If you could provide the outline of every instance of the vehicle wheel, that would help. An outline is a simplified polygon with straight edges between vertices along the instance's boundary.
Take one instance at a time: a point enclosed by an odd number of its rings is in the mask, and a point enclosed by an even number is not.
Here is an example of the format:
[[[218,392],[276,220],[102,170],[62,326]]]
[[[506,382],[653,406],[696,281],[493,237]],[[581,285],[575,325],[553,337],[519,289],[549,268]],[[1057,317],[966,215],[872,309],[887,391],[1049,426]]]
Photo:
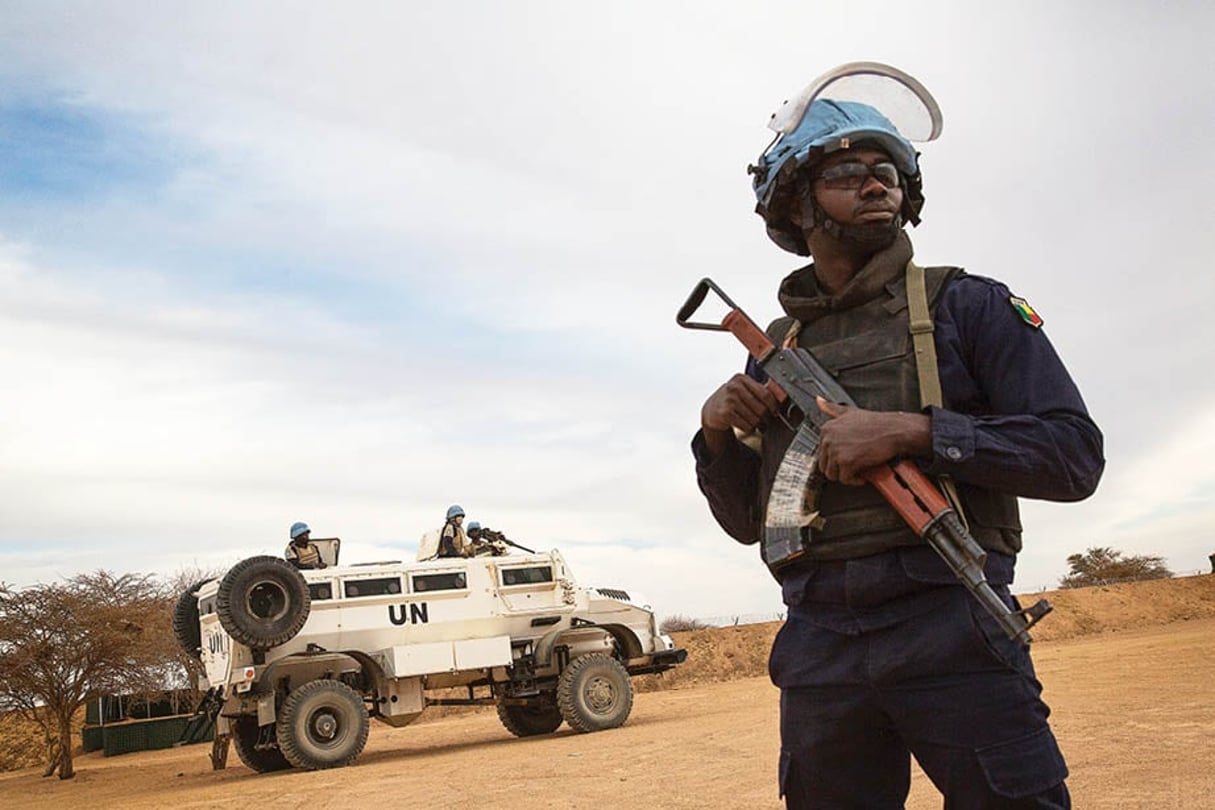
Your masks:
[[[294,637],[306,622],[310,608],[310,593],[302,574],[284,559],[268,556],[259,556],[246,559],[232,567],[221,580],[216,599],[216,609],[221,625],[235,641],[254,649],[268,649],[282,644]]]
[[[283,755],[280,749],[276,747],[258,749],[256,746],[259,739],[260,730],[255,716],[243,715],[232,721],[230,727],[232,740],[241,761],[249,768],[260,773],[272,772],[290,768],[291,764]]]
[[[627,671],[616,659],[604,654],[597,653],[581,656],[571,662],[559,677],[557,691],[558,705],[563,719],[577,732],[589,732],[618,727],[624,723],[630,713],[633,700],[633,688]]]
[[[195,592],[209,580],[203,580],[196,583],[180,595],[172,616],[172,627],[176,640],[186,653],[196,658],[201,657],[201,633],[198,601]]]
[[[280,709],[277,725],[277,736],[280,747],[287,760],[297,767],[312,770],[344,766],[353,761],[361,752],[366,744],[369,728],[368,714],[361,695],[342,682],[329,679],[320,679],[307,682],[290,693]]]
[[[563,718],[560,709],[555,705],[510,705],[498,703],[497,708],[498,716],[505,728],[517,737],[526,737],[552,733],[562,724]]]

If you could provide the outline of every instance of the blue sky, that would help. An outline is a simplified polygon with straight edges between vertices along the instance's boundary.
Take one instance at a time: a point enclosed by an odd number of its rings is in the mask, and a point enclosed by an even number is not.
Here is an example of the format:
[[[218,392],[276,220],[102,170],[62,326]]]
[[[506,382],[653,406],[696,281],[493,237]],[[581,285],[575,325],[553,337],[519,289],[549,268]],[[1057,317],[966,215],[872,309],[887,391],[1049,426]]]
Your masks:
[[[8,391],[0,418],[0,580],[25,585],[100,567],[165,573],[281,551],[289,524],[306,519],[320,535],[341,535],[350,560],[407,557],[452,502],[530,547],[561,547],[582,581],[642,592],[660,612],[708,616],[778,611],[779,594],[752,549],[737,547],[713,524],[696,489],[687,445],[703,399],[743,361],[728,338],[676,329],[672,316],[698,278],[711,275],[759,321],[776,316],[775,283],[798,262],[766,241],[744,169],[768,143],[767,116],[815,76],[841,62],[874,58],[910,71],[933,91],[946,117],[943,137],[922,147],[927,207],[913,236],[920,264],[953,264],[1003,280],[1035,306],[1107,435],[1108,472],[1096,497],[1077,505],[1027,503],[1019,583],[1026,590],[1055,585],[1069,554],[1097,544],[1163,556],[1178,573],[1200,570],[1215,547],[1215,385],[1208,374],[1215,334],[1207,304],[1215,295],[1202,240],[1212,218],[1206,123],[1215,119],[1214,14],[1205,3],[1028,3],[987,8],[960,2],[867,4],[864,16],[815,4],[452,3],[421,9],[386,3],[180,3],[169,8],[0,1],[0,371]]]
[[[152,150],[163,145],[142,136],[136,122],[127,122],[116,116],[78,106],[65,99],[40,98],[6,99],[0,110],[0,137],[7,146],[0,158],[0,180],[6,189],[6,199],[20,205],[88,203],[124,190],[154,189],[165,180],[175,160]]]

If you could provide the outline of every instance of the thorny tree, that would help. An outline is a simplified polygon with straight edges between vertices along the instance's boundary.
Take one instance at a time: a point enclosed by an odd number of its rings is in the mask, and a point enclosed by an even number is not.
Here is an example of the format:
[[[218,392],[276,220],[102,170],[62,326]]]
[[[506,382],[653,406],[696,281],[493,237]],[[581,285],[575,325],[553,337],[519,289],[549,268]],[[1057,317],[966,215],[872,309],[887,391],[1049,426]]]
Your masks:
[[[1140,555],[1124,556],[1122,552],[1106,547],[1091,547],[1083,554],[1072,554],[1066,559],[1071,572],[1060,580],[1060,588],[1074,588],[1118,582],[1170,578],[1174,575],[1167,567],[1162,557],[1153,555]]]
[[[19,710],[42,726],[47,744],[46,777],[57,771],[61,780],[73,777],[71,717],[91,698],[108,693],[154,692],[177,676],[176,647],[168,622],[172,599],[155,579],[146,575],[116,575],[100,570],[51,585],[37,585],[17,590],[0,582],[0,709]]]

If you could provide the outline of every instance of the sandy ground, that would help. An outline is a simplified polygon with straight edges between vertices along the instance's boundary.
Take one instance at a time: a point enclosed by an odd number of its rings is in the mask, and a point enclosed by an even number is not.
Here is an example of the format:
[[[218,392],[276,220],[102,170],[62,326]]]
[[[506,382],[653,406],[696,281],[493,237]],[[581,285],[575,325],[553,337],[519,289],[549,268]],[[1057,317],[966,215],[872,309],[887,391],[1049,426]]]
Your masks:
[[[330,771],[256,774],[241,765],[233,750],[226,771],[210,771],[207,744],[107,758],[99,752],[78,757],[75,780],[43,779],[35,768],[0,775],[0,806],[8,808],[208,808],[212,807],[339,808],[369,805],[385,808],[501,807],[558,808],[776,808],[777,691],[761,676],[720,683],[699,683],[637,694],[632,716],[621,729],[582,736],[563,728],[544,738],[516,739],[502,728],[492,710],[423,720],[400,730],[374,723],[367,749],[354,766]],[[1215,619],[1201,618],[1158,626],[1037,643],[1036,663],[1054,712],[1053,723],[1073,773],[1070,782],[1076,808],[1215,808],[1215,774],[1210,763],[1215,727],[1215,679],[1208,671],[1215,658]],[[907,805],[912,810],[941,807],[941,797],[918,770]]]

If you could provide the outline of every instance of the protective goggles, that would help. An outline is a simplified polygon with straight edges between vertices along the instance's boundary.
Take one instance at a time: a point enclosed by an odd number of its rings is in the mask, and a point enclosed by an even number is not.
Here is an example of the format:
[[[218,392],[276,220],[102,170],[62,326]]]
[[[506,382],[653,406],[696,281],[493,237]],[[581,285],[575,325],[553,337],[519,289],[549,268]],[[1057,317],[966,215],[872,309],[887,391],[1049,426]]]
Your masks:
[[[823,181],[825,188],[835,190],[856,190],[864,186],[870,176],[887,188],[896,188],[900,186],[900,177],[898,169],[892,162],[882,162],[870,165],[859,162],[844,162],[831,167],[815,175],[814,179]]]

